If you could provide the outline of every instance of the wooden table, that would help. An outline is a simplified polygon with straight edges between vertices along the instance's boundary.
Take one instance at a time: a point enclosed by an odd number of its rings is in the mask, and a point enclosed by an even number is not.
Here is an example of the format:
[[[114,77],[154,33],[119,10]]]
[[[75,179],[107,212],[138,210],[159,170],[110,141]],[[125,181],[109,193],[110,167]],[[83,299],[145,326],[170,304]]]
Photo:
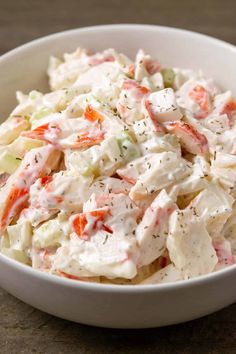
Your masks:
[[[236,354],[236,304],[210,316],[184,324],[159,329],[141,330],[116,330],[93,328],[64,321],[38,311],[7,294],[4,290],[0,290],[0,354],[42,353],[55,354],[92,353],[122,353],[195,354]],[[230,42],[236,45],[236,0],[208,0],[202,1],[180,0],[176,1],[162,0],[146,0],[142,1],[128,0],[124,1],[108,0],[86,0],[82,1],[66,0],[31,1],[27,0],[0,0],[0,54],[30,40],[51,33],[81,26],[110,23],[146,23],[180,27],[208,34]]]

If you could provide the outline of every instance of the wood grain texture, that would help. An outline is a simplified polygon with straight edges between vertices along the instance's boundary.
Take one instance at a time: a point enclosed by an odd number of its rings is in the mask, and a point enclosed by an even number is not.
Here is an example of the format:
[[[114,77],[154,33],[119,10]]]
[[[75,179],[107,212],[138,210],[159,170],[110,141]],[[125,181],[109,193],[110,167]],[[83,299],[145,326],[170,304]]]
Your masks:
[[[236,304],[210,316],[184,324],[164,328],[145,330],[116,330],[93,328],[64,321],[38,311],[7,294],[4,290],[0,290],[0,354],[47,353],[51,354],[78,353],[121,353],[196,354],[236,354]],[[28,41],[47,34],[67,29],[90,25],[113,23],[141,23],[165,25],[190,29],[220,38],[236,45],[236,0],[208,0],[202,1],[180,0],[176,1],[162,0],[128,0],[124,1],[110,0],[83,0],[50,0],[46,1],[24,0],[0,0],[0,54]]]

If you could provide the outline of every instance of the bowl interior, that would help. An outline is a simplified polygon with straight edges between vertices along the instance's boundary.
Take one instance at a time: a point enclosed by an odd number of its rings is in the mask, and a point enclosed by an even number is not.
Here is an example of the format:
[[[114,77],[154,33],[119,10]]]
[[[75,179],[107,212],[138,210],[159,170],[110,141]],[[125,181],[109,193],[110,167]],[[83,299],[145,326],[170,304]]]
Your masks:
[[[202,35],[178,29],[154,26],[140,25],[111,25],[107,26],[99,26],[68,31],[45,37],[22,46],[4,55],[0,59],[0,120],[5,120],[10,112],[14,107],[16,103],[15,96],[15,90],[21,90],[27,92],[32,89],[38,89],[44,91],[48,90],[46,71],[50,55],[55,55],[60,56],[65,52],[73,51],[76,47],[81,46],[97,50],[113,47],[119,51],[124,53],[131,57],[134,57],[138,49],[142,48],[148,53],[158,58],[164,66],[173,66],[185,68],[200,69],[209,77],[213,77],[220,86],[226,89],[231,89],[236,95],[236,72],[235,68],[236,56],[236,51],[235,47],[221,41]]]

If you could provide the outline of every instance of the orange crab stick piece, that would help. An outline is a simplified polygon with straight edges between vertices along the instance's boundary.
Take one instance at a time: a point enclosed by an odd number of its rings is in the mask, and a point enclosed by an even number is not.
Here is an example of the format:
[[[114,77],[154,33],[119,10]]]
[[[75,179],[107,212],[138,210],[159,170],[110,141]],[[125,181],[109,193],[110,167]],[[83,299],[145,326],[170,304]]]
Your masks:
[[[210,104],[209,95],[204,87],[200,85],[197,85],[190,91],[189,96],[198,104],[201,109],[202,112],[199,114],[197,114],[196,118],[202,119],[206,118],[206,117],[209,113],[210,108]]]
[[[20,213],[20,211],[26,207],[26,204],[28,196],[28,189],[26,188],[21,189],[14,186],[8,195],[1,219],[0,227],[1,229],[7,226],[8,225],[10,220],[16,215]]]
[[[85,119],[86,119],[91,122],[102,122],[104,121],[104,117],[90,105],[87,105],[85,111],[84,110],[84,115]]]
[[[155,113],[154,114],[153,109],[151,103],[146,99],[144,103],[146,109],[149,116],[152,121],[155,128],[156,132],[160,134],[164,134],[165,132],[165,131],[161,124],[157,121]]]
[[[29,190],[31,186],[38,178],[42,177],[46,174],[48,174],[57,167],[60,157],[60,153],[51,145],[47,145],[30,151],[25,156],[20,167],[1,190],[0,201],[1,205],[0,214],[0,232],[3,232],[7,226],[11,223],[12,219],[18,215],[26,206],[29,194]]]
[[[104,138],[104,133],[100,132],[98,135],[91,137],[87,136],[90,134],[86,133],[85,133],[78,137],[77,141],[74,145],[74,148],[87,148],[91,146],[99,144]]]
[[[128,80],[124,80],[122,87],[123,90],[132,90],[133,92],[134,97],[137,101],[141,101],[143,97],[149,93],[150,91],[147,87],[139,85],[135,80],[127,79]]]
[[[179,121],[177,122],[170,123],[165,125],[167,131],[174,133],[179,138],[181,143],[185,149],[189,152],[193,154],[203,154],[207,152],[208,150],[208,142],[206,137],[189,124]]]
[[[24,136],[34,139],[40,138],[44,138],[45,134],[45,132],[49,130],[49,123],[47,123],[32,130],[30,131],[24,132],[20,135]]]
[[[38,127],[33,130],[22,133],[21,135],[27,137],[34,139],[38,139],[43,140],[50,143],[51,141],[50,137],[48,136],[47,135],[51,133],[55,136],[56,135],[58,136],[60,132],[60,128],[54,123],[47,123],[43,125]]]
[[[232,100],[228,102],[223,109],[221,113],[222,114],[226,114],[230,117],[228,118],[232,118],[233,115],[236,114],[236,100]]]
[[[112,55],[107,55],[103,57],[98,58],[100,57],[94,55],[90,57],[88,61],[89,65],[94,66],[99,65],[106,62],[113,62],[115,61],[115,57]]]
[[[52,181],[53,177],[50,175],[46,175],[48,176],[45,176],[41,178],[41,182],[42,186],[45,186]]]
[[[75,231],[79,238],[87,241],[89,238],[92,231],[100,229],[103,229],[111,233],[111,229],[106,225],[104,225],[104,221],[107,216],[109,212],[109,211],[105,209],[101,209],[99,210],[95,210],[90,212],[82,213],[78,214],[73,220],[72,225],[74,231]]]

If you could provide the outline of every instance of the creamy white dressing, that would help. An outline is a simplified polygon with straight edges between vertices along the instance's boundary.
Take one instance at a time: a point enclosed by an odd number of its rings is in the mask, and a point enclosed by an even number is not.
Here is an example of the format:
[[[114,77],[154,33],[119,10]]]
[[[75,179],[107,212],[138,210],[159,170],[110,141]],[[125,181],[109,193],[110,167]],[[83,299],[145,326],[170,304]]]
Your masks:
[[[236,156],[236,103],[230,91],[221,92],[212,79],[205,78],[201,72],[177,68],[165,68],[154,58],[140,50],[134,61],[110,48],[94,54],[79,47],[74,53],[67,54],[61,59],[51,57],[48,72],[52,92],[44,94],[34,90],[27,95],[17,91],[18,105],[0,127],[0,170],[2,176],[6,176],[0,188],[0,214],[1,250],[5,254],[40,270],[61,276],[87,281],[142,284],[172,282],[212,272],[235,263],[236,257]]]

